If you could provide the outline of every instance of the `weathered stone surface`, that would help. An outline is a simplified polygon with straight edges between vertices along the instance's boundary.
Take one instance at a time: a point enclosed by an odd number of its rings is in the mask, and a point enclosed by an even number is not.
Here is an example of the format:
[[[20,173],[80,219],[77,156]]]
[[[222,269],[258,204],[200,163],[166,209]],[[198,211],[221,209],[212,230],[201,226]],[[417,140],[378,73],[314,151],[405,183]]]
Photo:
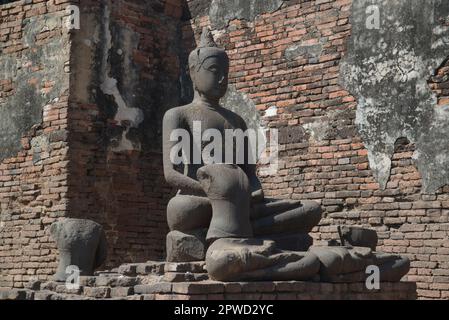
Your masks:
[[[117,287],[115,288],[111,288],[111,291],[110,296],[113,298],[126,297],[134,294],[134,289],[131,287]]]
[[[375,252],[378,242],[378,236],[376,231],[368,229],[362,228],[342,226],[338,228],[340,236],[343,245],[347,244],[358,247],[366,247],[370,248]]]
[[[52,13],[39,16],[31,16],[24,20],[21,30],[21,38],[26,48],[33,47],[33,50],[23,50],[20,56],[15,55],[14,52],[2,51],[0,58],[0,73],[7,76],[1,79],[13,79],[14,86],[4,92],[0,98],[0,104],[2,112],[0,119],[0,160],[14,156],[22,149],[21,138],[31,130],[33,126],[40,125],[43,120],[44,108],[49,102],[62,96],[68,85],[68,77],[64,69],[65,63],[69,58],[70,46],[68,40],[68,36],[54,37],[47,39],[46,44],[39,43],[39,35],[44,28],[50,31],[49,25],[53,24],[52,31],[58,26],[62,26],[62,16]],[[39,65],[40,69],[30,72],[30,67],[24,67],[30,63],[34,65]],[[51,85],[45,85],[50,81]]]
[[[86,287],[83,292],[85,296],[90,297],[97,299],[105,299],[110,297],[111,292],[111,288],[107,287]]]
[[[157,275],[161,275],[165,272],[164,271],[165,262],[158,262],[148,261],[150,262],[139,264],[137,264],[136,273],[140,275],[147,275],[152,274]]]
[[[205,235],[203,231],[194,232],[186,233],[178,231],[171,231],[167,236],[167,261],[172,262],[199,261],[203,261],[205,257],[205,253],[206,249],[205,244]]]
[[[437,106],[437,101],[427,82],[437,69],[447,58],[449,27],[444,22],[449,13],[449,8],[445,0],[422,1],[418,0],[378,1],[357,0],[353,2],[351,19],[352,35],[348,43],[348,52],[341,64],[341,82],[358,100],[356,124],[368,150],[369,163],[375,177],[382,189],[386,188],[390,177],[392,156],[398,139],[405,138],[416,145],[414,158],[423,179],[423,192],[434,193],[441,187],[449,183],[449,159],[446,152],[449,148],[447,125],[449,118],[449,106]],[[372,5],[376,6],[381,22],[377,27],[366,13],[367,7]],[[371,30],[367,29],[367,23],[373,24]]]
[[[137,268],[138,264],[122,264],[118,269],[118,273],[121,274],[128,276],[136,276],[137,274]]]
[[[320,273],[321,281],[328,282],[336,281],[349,283],[354,282],[364,282],[368,276],[365,269],[369,266],[378,266],[380,271],[380,281],[385,282],[398,282],[410,271],[410,262],[408,258],[397,255],[374,252],[370,248],[362,247],[321,247],[313,246],[308,251],[317,256],[320,262]]]
[[[258,281],[281,280],[308,280],[314,277],[318,273],[320,266],[318,258],[313,254],[305,252],[282,251],[278,249],[273,241],[256,239],[239,239],[231,238],[227,239],[223,238],[215,241],[208,249],[206,257],[206,263],[209,276],[214,280],[225,281]]]
[[[259,281],[261,282],[253,282],[241,283],[241,291],[244,292],[274,292],[276,288],[275,284],[273,281],[269,281],[263,282]]]
[[[61,285],[57,285],[54,291],[57,293],[69,295],[78,295],[82,293],[83,291],[83,287],[81,286],[78,287],[80,288],[74,289],[69,288],[65,285],[67,284],[59,284]]]
[[[174,283],[172,289],[172,293],[187,294],[199,294],[220,293],[224,293],[224,284],[219,282],[206,281],[199,283]]]
[[[96,281],[97,277],[91,276],[80,276],[79,280],[79,284],[82,286],[95,286]]]
[[[89,220],[75,219],[66,219],[53,223],[50,228],[50,232],[58,247],[60,255],[58,269],[55,275],[55,280],[60,281],[65,281],[69,275],[66,269],[70,266],[76,266],[79,270],[81,275],[86,276],[93,275],[94,269],[98,267],[105,261],[107,252],[107,247],[105,235],[103,229],[99,224]]]
[[[100,276],[96,278],[95,285],[99,287],[103,287],[107,286],[112,287],[131,287],[137,284],[137,280],[136,278],[123,276],[113,277]]]
[[[29,291],[25,290],[15,289],[0,289],[0,300],[26,300],[28,296],[30,298]]]
[[[300,44],[294,45],[289,47],[285,50],[284,55],[287,60],[293,60],[299,57],[304,58],[311,58],[318,59],[320,56],[323,50],[323,45],[319,43],[315,44]]]
[[[275,242],[277,247],[282,250],[301,251],[308,251],[309,247],[313,245],[313,239],[310,235],[306,234],[287,234],[283,235],[280,235],[268,237],[261,237],[261,239],[271,240]]]
[[[205,261],[200,261],[196,262],[192,262],[170,263],[166,263],[165,266],[164,270],[166,273],[169,272],[179,272],[186,273],[184,272],[199,273],[203,273],[207,272],[205,269],[206,263],[205,265]]]
[[[213,0],[210,6],[209,15],[211,23],[214,28],[219,29],[226,27],[231,20],[238,19],[244,19],[250,21],[254,20],[259,15],[265,13],[272,12],[280,8],[280,6],[285,2],[282,0],[262,1],[254,0]]]
[[[254,236],[250,220],[250,186],[248,178],[245,172],[238,165],[213,164],[204,166],[197,171],[197,177],[206,194],[212,205],[212,217],[206,239],[209,242],[225,237],[246,238]]]
[[[61,284],[60,283],[52,281],[48,282],[46,282],[41,284],[41,290],[55,291],[57,286]]]
[[[39,292],[35,292],[34,296],[34,300],[52,300],[51,298],[55,293],[51,291],[37,291]]]
[[[169,203],[167,209],[167,221],[172,232],[181,231],[188,234],[190,229],[209,226],[206,239],[210,243],[221,238],[263,236],[281,235],[287,233],[309,233],[321,218],[321,209],[319,204],[311,201],[278,200],[265,198],[260,181],[256,174],[255,160],[258,156],[247,146],[233,143],[233,150],[238,154],[227,154],[232,157],[231,162],[218,152],[204,154],[209,146],[199,146],[192,151],[173,141],[172,134],[182,128],[190,134],[207,134],[213,130],[223,137],[227,135],[226,129],[233,129],[237,132],[247,131],[248,126],[243,118],[229,108],[225,109],[220,104],[220,100],[228,90],[229,58],[225,51],[217,46],[209,29],[204,27],[198,48],[191,52],[188,59],[190,73],[195,91],[194,100],[190,104],[174,108],[166,112],[163,121],[163,149],[164,175],[169,184],[180,191]],[[194,240],[183,245],[179,241],[174,247],[173,232],[167,236],[167,261],[195,261],[190,253],[181,259],[182,252],[175,252],[173,248],[192,250],[191,244]],[[185,158],[173,159],[173,150],[177,148],[190,158],[187,163]],[[214,138],[214,142],[219,143],[218,149],[229,151],[221,142]],[[219,75],[215,78],[210,77],[210,72]],[[180,174],[180,167],[184,167],[184,174]],[[196,128],[199,121],[201,128]],[[199,159],[195,159],[199,153]]]
[[[164,293],[170,293],[172,290],[172,284],[163,282],[161,283],[156,283],[149,285],[138,285],[134,287],[134,292],[137,294],[143,294]]]
[[[204,281],[209,280],[209,277],[207,273],[203,273],[199,274],[187,272],[183,273],[171,272],[167,272],[169,273],[165,273],[164,278],[163,276],[162,281],[169,282],[193,282]]]

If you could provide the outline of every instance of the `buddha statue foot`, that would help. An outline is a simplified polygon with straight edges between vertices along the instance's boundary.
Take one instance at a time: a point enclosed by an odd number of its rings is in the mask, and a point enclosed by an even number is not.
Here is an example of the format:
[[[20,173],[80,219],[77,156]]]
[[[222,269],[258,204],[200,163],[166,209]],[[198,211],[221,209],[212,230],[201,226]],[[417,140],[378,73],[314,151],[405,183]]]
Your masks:
[[[304,234],[311,232],[314,227],[319,223],[322,217],[322,208],[318,202],[305,200],[303,201],[290,201],[286,202],[291,206],[285,211],[279,211],[279,209],[284,209],[286,201],[284,200],[279,200],[271,202],[258,204],[256,210],[264,212],[269,211],[275,212],[270,215],[261,217],[261,218],[252,219],[252,225],[255,235],[259,236],[277,234],[286,234],[294,232]],[[264,206],[269,207],[269,210],[263,208]]]
[[[211,279],[219,281],[224,281],[228,282],[237,281],[282,281],[295,280],[300,281],[309,280],[317,276],[320,266],[318,258],[313,254],[309,252],[293,252],[279,250],[274,241],[260,239],[228,238],[223,238],[215,241],[209,248],[206,255],[206,268]]]
[[[366,273],[368,266],[377,266],[379,269],[380,282],[399,282],[401,278],[407,274],[410,268],[410,262],[408,258],[389,254],[375,252],[369,248],[363,247],[312,247],[308,250],[319,258],[320,264],[320,277],[321,281],[330,282],[343,282],[347,283],[356,282],[364,282],[369,274]]]
[[[296,251],[307,251],[313,244],[313,238],[307,234],[294,233],[292,234],[265,236],[257,237],[260,239],[266,240],[270,240],[275,242],[277,247],[281,250]]]
[[[206,237],[207,229],[201,229],[197,230],[185,232],[177,231],[171,231],[167,236],[166,240],[167,262],[183,262],[204,261],[206,252]]]

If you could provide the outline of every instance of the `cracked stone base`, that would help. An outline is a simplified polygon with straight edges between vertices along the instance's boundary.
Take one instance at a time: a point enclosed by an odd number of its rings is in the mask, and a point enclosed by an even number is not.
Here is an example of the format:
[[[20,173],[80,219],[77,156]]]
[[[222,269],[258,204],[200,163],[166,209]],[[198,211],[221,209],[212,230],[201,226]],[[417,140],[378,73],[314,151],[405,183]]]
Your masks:
[[[184,263],[153,262],[134,264],[127,264],[113,270],[104,272],[97,272],[95,276],[89,277],[80,277],[80,286],[76,289],[68,289],[64,283],[56,282],[36,282],[30,283],[23,289],[0,288],[0,300],[412,300],[416,299],[416,284],[411,282],[381,283],[380,290],[367,290],[364,283],[355,283],[349,284],[343,283],[333,284],[329,283],[286,281],[278,282],[235,282],[229,283],[212,281],[208,280],[204,262]]]

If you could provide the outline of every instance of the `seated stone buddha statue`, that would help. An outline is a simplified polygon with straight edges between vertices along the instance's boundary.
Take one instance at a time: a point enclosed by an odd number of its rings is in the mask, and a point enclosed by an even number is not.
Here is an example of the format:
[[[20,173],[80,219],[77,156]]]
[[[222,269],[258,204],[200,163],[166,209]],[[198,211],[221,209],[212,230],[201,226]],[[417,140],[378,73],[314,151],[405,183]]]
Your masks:
[[[246,131],[247,126],[244,120],[237,114],[221,106],[220,99],[225,95],[228,85],[229,59],[225,51],[217,47],[209,29],[204,28],[199,46],[189,55],[189,70],[194,88],[194,99],[190,104],[173,108],[167,111],[163,120],[163,151],[164,173],[167,183],[178,190],[176,195],[169,203],[167,209],[167,218],[170,231],[175,232],[188,236],[202,237],[196,230],[208,230],[212,216],[212,206],[197,178],[197,173],[206,163],[202,155],[207,143],[203,141],[195,142],[194,135],[203,136],[204,131],[212,129],[225,137],[225,130],[230,129]],[[225,156],[228,149],[223,142],[222,155],[222,163],[238,165],[245,173],[249,181],[251,194],[250,217],[253,237],[274,240],[281,249],[306,251],[311,244],[308,234],[321,220],[321,205],[312,201],[301,201],[268,199],[264,195],[261,184],[256,174],[256,165],[249,161],[249,147],[245,149],[245,162],[239,163],[233,155],[231,164]],[[167,248],[167,261],[191,261],[205,259],[198,255],[190,257],[188,253],[189,245],[184,248]],[[179,144],[179,137],[173,137],[173,133],[179,130],[188,133],[190,143],[187,150],[182,150],[183,157],[181,163],[174,163],[173,154]],[[202,239],[205,246],[218,236],[211,231]],[[169,242],[175,246],[183,246],[183,240]],[[182,258],[176,256],[179,250],[185,253]],[[235,236],[229,233],[228,237]]]

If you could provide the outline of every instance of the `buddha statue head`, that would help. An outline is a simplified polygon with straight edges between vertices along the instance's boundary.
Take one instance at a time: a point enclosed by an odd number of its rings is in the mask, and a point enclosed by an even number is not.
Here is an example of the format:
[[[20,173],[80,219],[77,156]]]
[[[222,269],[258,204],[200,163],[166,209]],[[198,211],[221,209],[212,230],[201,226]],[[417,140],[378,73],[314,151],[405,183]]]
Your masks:
[[[215,101],[224,96],[227,90],[228,83],[229,63],[229,59],[224,49],[218,48],[208,27],[204,27],[203,30],[200,43],[198,47],[190,53],[189,60],[189,69],[196,96],[198,95],[209,100]]]

